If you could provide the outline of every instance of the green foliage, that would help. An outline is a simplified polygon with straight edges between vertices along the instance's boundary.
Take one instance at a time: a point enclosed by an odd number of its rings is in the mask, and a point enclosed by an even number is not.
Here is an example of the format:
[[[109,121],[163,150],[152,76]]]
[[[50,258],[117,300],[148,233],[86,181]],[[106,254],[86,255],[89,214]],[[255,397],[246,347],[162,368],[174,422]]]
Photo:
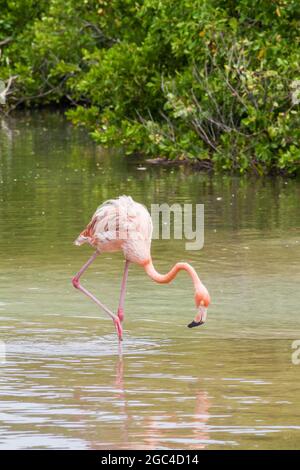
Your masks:
[[[12,36],[13,40],[3,47],[0,63],[0,77],[6,79],[12,75],[17,76],[9,100],[12,107],[21,103],[28,106],[67,101],[71,106],[67,113],[75,124],[86,126],[96,141],[105,146],[123,146],[128,154],[136,152],[173,159],[185,159],[198,160],[219,170],[252,171],[258,174],[279,171],[294,173],[300,168],[300,124],[299,119],[300,85],[300,5],[298,0],[273,0],[269,2],[258,0],[85,0],[81,2],[70,0],[4,2],[0,0],[1,11],[0,32],[3,37]]]

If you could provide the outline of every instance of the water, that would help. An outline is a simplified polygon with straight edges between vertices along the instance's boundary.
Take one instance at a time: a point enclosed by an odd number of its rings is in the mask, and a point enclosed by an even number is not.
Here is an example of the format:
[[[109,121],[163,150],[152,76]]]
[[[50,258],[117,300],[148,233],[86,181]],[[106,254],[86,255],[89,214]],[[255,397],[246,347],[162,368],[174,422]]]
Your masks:
[[[183,168],[159,168],[132,161],[115,152],[104,152],[93,144],[83,131],[73,129],[59,113],[21,114],[1,122],[0,135],[1,164],[0,169],[0,339],[5,342],[6,358],[0,365],[0,448],[119,449],[191,449],[300,448],[300,366],[292,363],[292,342],[300,339],[299,247],[300,243],[300,180],[277,179],[255,179],[199,174]],[[167,271],[175,261],[183,259],[192,262],[210,291],[213,301],[206,326],[190,330],[185,327],[194,317],[193,292],[190,281],[183,272],[172,285],[158,285],[152,282],[138,266],[132,266],[129,274],[123,354],[119,351],[112,323],[96,306],[71,286],[70,279],[91,253],[90,247],[74,247],[72,243],[100,202],[124,193],[147,205],[155,202],[205,203],[205,245],[202,251],[185,251],[184,240],[154,240],[153,257],[159,271]],[[106,255],[98,258],[87,273],[83,282],[107,304],[116,310],[123,266],[122,254]]]

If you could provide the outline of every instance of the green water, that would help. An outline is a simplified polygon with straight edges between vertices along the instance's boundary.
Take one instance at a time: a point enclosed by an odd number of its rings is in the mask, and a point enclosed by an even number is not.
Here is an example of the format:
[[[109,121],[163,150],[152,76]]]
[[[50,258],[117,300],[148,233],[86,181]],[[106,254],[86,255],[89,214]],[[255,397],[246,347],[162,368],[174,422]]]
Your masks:
[[[29,115],[23,114],[0,121],[0,338],[6,349],[6,360],[0,363],[0,448],[147,449],[300,448],[300,366],[292,363],[292,342],[300,339],[299,251],[300,247],[300,181],[284,179],[252,179],[194,173],[185,169],[157,168],[130,161],[113,152],[105,153],[95,146],[84,132],[74,129],[57,113],[37,113]],[[189,331],[186,326],[194,316],[193,291],[190,281],[182,272],[172,285],[159,285],[152,282],[138,266],[132,266],[129,274],[123,352],[120,356],[112,323],[94,304],[71,286],[70,279],[92,252],[89,246],[75,247],[72,243],[101,201],[122,194],[129,194],[149,207],[151,203],[205,203],[205,245],[201,251],[185,251],[185,240],[154,240],[153,257],[158,270],[165,271],[178,259],[192,262],[209,289],[213,300],[206,325]],[[123,265],[122,254],[106,254],[99,257],[86,274],[83,283],[113,309],[117,307]]]

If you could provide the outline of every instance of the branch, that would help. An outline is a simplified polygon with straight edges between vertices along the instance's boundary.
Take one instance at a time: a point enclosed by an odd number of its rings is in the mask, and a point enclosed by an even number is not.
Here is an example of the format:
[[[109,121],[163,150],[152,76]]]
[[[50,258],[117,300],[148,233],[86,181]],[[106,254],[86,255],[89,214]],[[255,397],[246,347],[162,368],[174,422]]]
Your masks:
[[[4,39],[5,40],[0,41],[0,47],[2,47],[6,45],[12,41],[13,39],[12,37],[8,37]]]
[[[35,95],[27,96],[22,97],[21,99],[17,101],[11,109],[11,110],[15,109],[21,104],[24,102],[37,99],[42,98],[60,89],[68,77],[69,76],[65,76],[58,85],[57,85],[46,91],[42,91],[39,93]]]
[[[216,146],[209,138],[207,134],[202,126],[199,121],[200,120],[194,119],[191,122],[196,132],[200,138],[214,150],[219,153],[219,151]]]
[[[95,39],[104,44],[106,43],[106,44],[110,46],[116,43],[120,42],[119,39],[109,38],[111,37],[106,37],[102,30],[95,24],[84,20],[82,28],[80,29],[80,33],[85,29],[90,29],[94,31],[94,39]]]

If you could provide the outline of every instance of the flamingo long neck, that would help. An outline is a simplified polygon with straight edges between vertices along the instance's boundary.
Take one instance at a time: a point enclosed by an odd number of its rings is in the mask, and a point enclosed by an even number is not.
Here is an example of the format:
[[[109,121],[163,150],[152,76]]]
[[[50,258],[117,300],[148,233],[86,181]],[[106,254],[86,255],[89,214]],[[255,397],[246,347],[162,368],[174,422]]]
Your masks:
[[[161,274],[157,272],[153,265],[151,258],[150,261],[143,266],[146,272],[155,282],[160,283],[168,283],[172,281],[177,275],[180,270],[185,270],[190,276],[192,280],[194,285],[195,291],[201,289],[202,284],[195,270],[192,266],[187,263],[183,262],[179,262],[174,265],[169,272],[165,274]]]

